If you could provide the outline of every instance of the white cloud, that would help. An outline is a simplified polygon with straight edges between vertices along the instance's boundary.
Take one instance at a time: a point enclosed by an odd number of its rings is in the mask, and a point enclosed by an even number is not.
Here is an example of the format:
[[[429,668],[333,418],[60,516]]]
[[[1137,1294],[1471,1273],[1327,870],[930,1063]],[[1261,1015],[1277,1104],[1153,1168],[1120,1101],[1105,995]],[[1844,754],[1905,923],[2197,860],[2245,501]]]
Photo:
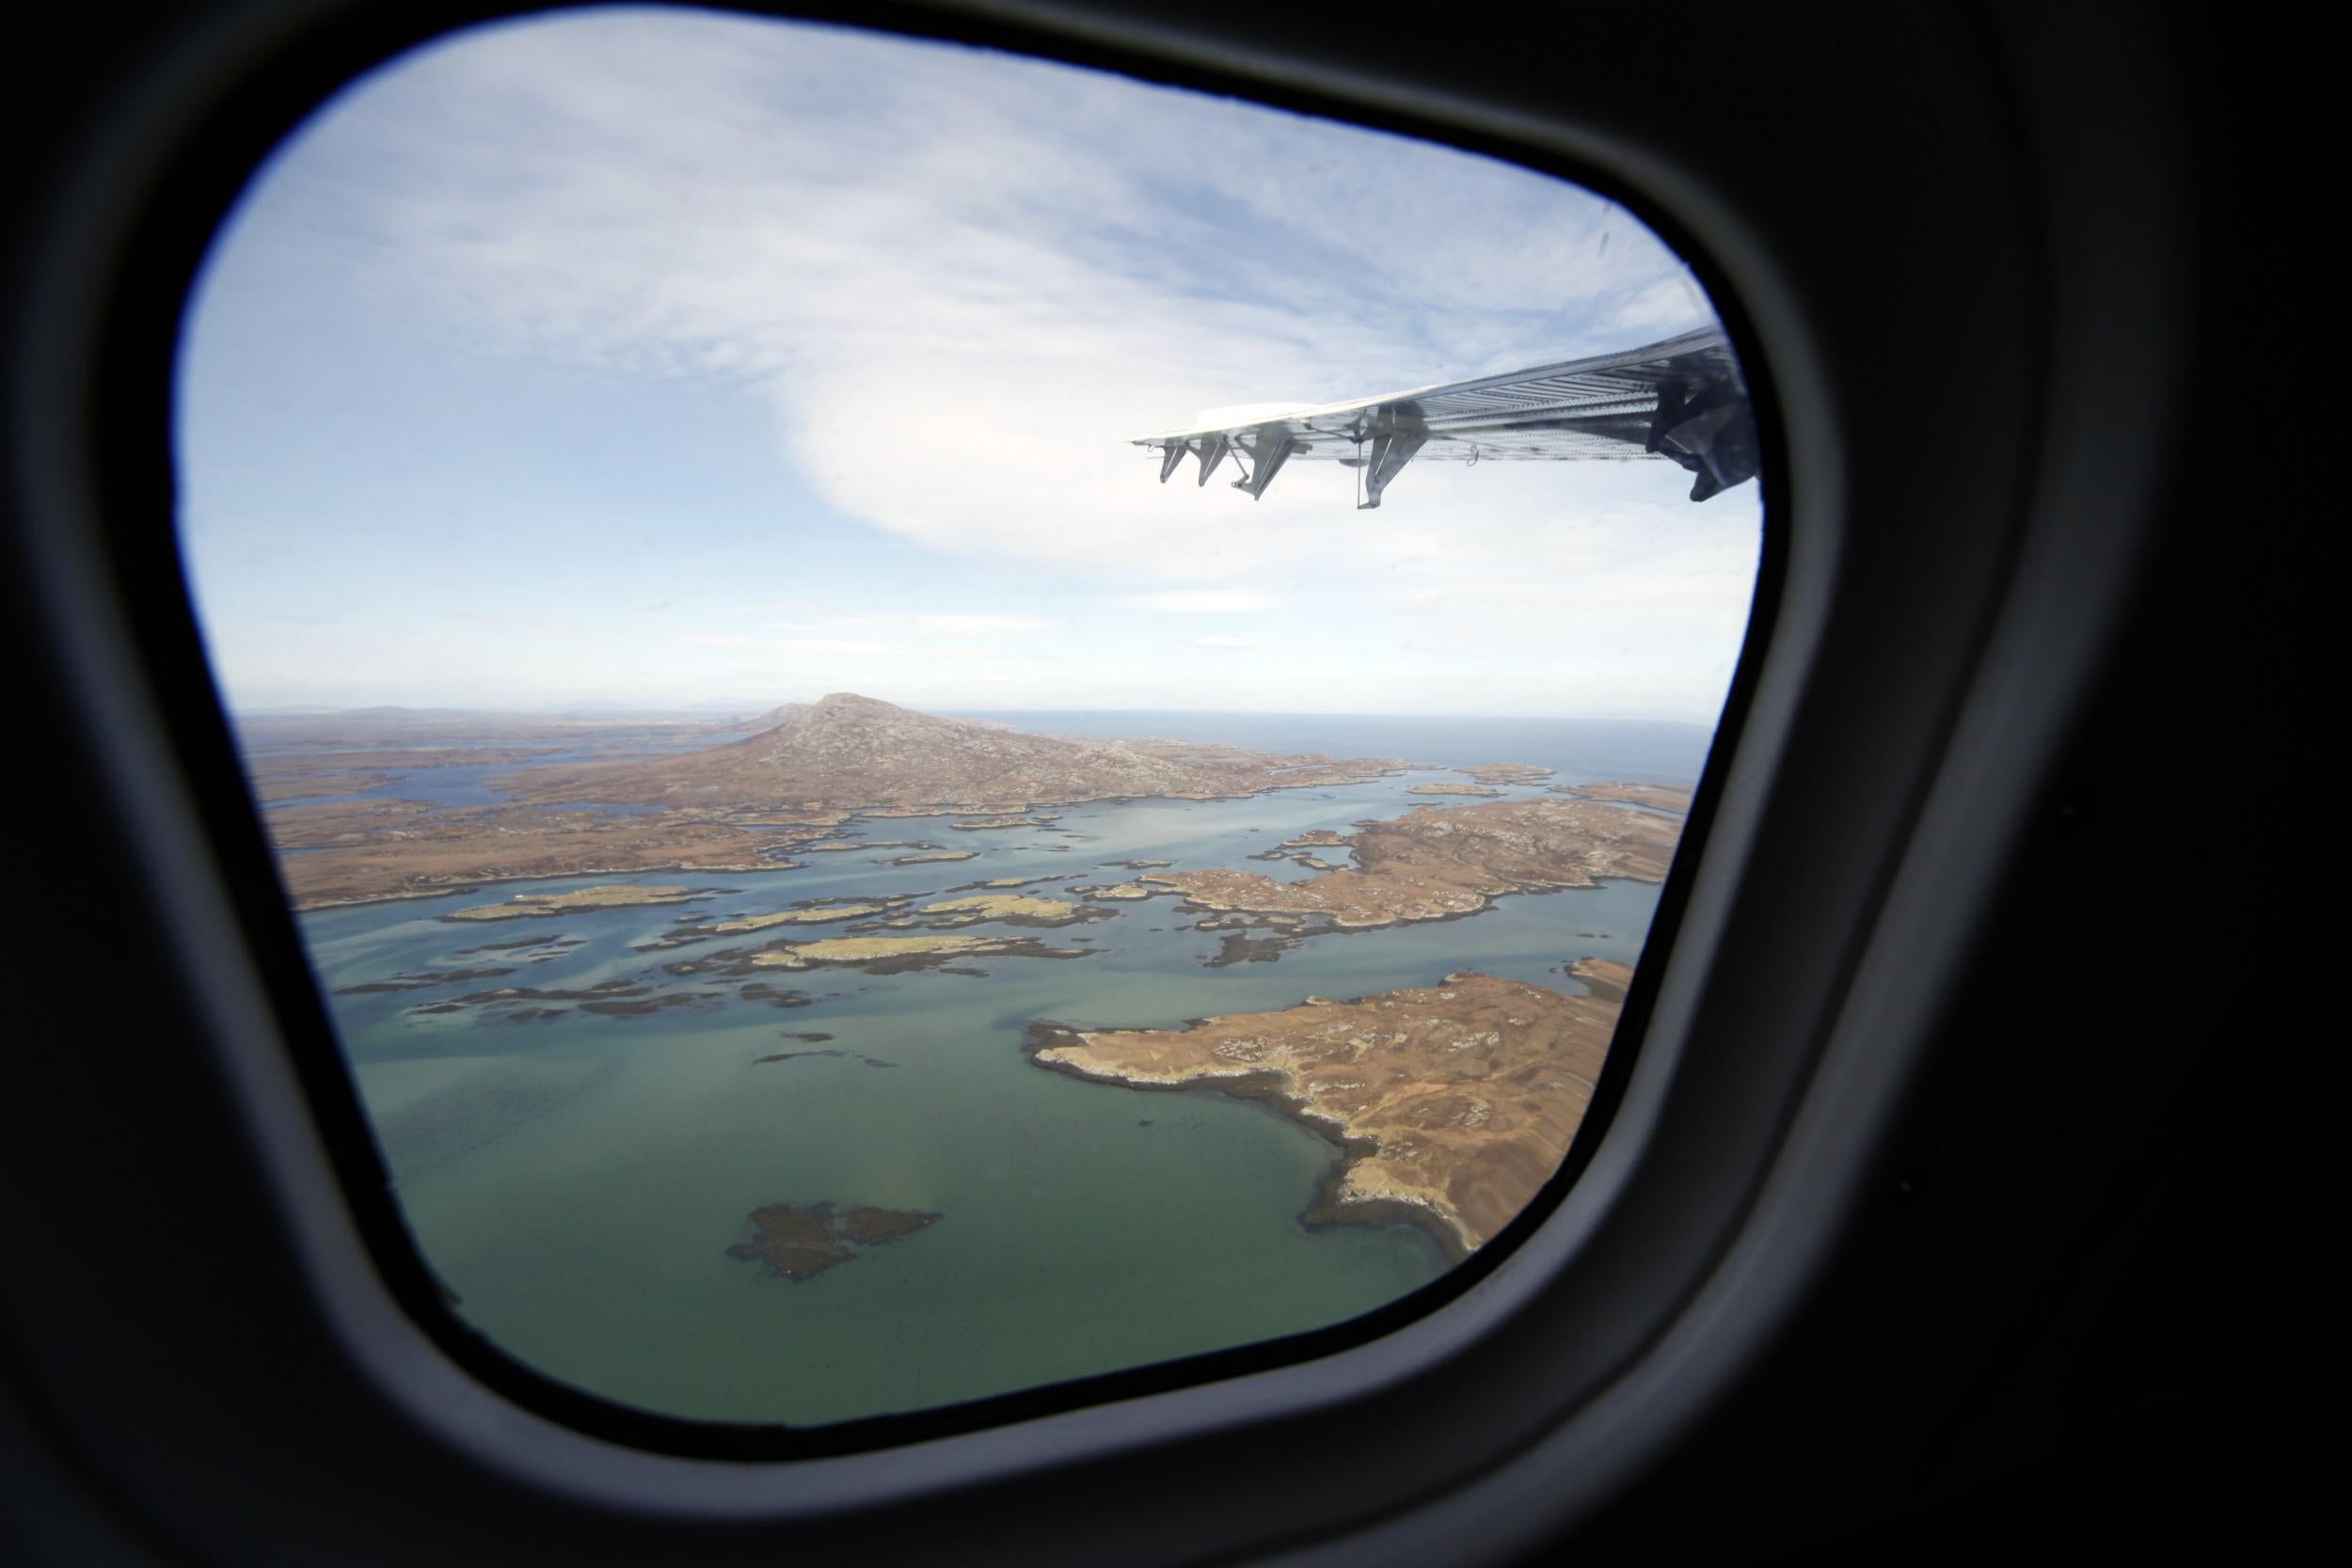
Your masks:
[[[1266,593],[1250,590],[1202,590],[1197,591],[1124,595],[1114,601],[1123,607],[1168,613],[1218,615],[1254,612],[1272,609],[1278,601]]]
[[[1262,649],[1269,645],[1262,640],[1239,637],[1215,636],[1190,638],[1188,645],[1199,648],[1211,649],[1244,650]]]
[[[312,207],[298,244],[361,303],[543,362],[732,386],[766,405],[788,469],[836,509],[943,558],[1082,579],[1092,605],[1178,615],[1326,615],[1330,635],[1406,636],[1422,669],[1506,647],[1600,658],[1619,689],[1654,666],[1678,690],[1726,675],[1743,621],[1756,531],[1753,487],[1695,509],[1678,499],[1688,478],[1665,464],[1413,465],[1375,513],[1353,510],[1354,474],[1335,465],[1295,462],[1258,502],[1186,472],[1164,485],[1135,436],[1184,422],[1187,410],[1285,395],[1318,403],[1627,345],[1703,319],[1705,297],[1658,241],[1624,212],[1547,178],[1444,149],[976,51],[697,13],[611,11],[466,33],[343,96],[261,185],[265,203],[283,175]],[[676,643],[800,660],[976,661],[1057,624],[1020,607],[842,613],[785,601],[781,638],[695,632]],[[1382,678],[1343,657],[1322,677],[1343,686]],[[1035,673],[974,671],[971,681],[1029,681]]]
[[[926,644],[905,645],[834,639],[786,639],[771,644],[777,651],[788,653],[830,654],[882,657],[943,658],[970,658],[989,657],[983,650],[941,647]]]
[[[800,632],[834,630],[883,631],[914,636],[1010,637],[1055,629],[1054,622],[1023,615],[975,613],[866,613],[821,618],[815,621],[768,623],[774,629]]]
[[[1708,325],[1715,317],[1704,293],[1686,273],[1661,277],[1625,298],[1613,309],[1610,318],[1613,325],[1630,332],[1665,337]]]
[[[932,659],[965,659],[992,657],[987,651],[924,644],[896,644],[839,639],[811,638],[760,639],[730,634],[691,633],[679,635],[678,641],[688,645],[761,650],[778,653],[853,656],[863,657]]]
[[[1164,581],[1270,567],[1292,556],[1265,525],[1323,515],[1352,476],[1302,465],[1259,502],[1152,483],[1153,456],[1126,443],[1201,407],[1288,392],[1323,402],[1599,347],[1613,310],[1645,325],[1687,283],[1655,239],[1623,213],[1552,181],[1454,151],[1035,64],[823,30],[619,13],[482,31],[357,97],[375,182],[353,216],[388,243],[376,286],[532,350],[648,373],[711,372],[739,377],[771,400],[789,455],[828,498],[853,514],[928,546]],[[1257,214],[1263,251],[1241,256],[1192,207],[1234,202]],[[1170,192],[1170,145],[1194,190]],[[1391,525],[1369,514],[1355,526],[1375,535]]]
[[[910,617],[924,631],[961,636],[1011,636],[1055,629],[1055,623],[1031,617],[1012,615],[965,614],[923,614]],[[860,617],[859,621],[885,619],[878,617]]]

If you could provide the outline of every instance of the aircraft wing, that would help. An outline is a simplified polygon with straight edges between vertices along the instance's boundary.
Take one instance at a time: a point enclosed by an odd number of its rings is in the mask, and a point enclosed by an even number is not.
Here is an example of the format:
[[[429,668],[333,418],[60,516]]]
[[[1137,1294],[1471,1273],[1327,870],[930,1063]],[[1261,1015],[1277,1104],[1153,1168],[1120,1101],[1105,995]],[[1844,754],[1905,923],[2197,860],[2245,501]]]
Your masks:
[[[1626,351],[1342,403],[1263,412],[1235,424],[1163,432],[1133,442],[1160,454],[1162,483],[1172,477],[1187,453],[1198,458],[1202,486],[1229,454],[1242,473],[1232,486],[1259,498],[1278,472],[1292,460],[1335,460],[1359,470],[1359,509],[1376,508],[1388,484],[1416,456],[1477,463],[1490,460],[1660,459],[1677,462],[1695,475],[1690,499],[1697,502],[1756,475],[1756,443],[1747,392],[1731,347],[1720,329],[1708,328]]]

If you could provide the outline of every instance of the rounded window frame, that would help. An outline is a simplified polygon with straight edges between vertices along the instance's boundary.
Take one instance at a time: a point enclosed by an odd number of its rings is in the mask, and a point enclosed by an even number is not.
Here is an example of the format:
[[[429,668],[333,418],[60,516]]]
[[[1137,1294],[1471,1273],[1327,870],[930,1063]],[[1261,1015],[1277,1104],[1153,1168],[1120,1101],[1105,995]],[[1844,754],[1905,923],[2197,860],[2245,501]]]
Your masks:
[[[1914,888],[1910,907],[1888,902],[1915,883],[1918,873],[1900,834],[1922,833],[1921,860],[1943,851],[1947,875],[1966,886],[1974,863],[1950,864],[1950,844],[1937,844],[1934,833],[1950,832],[1953,812],[1999,828],[2020,787],[1983,773],[1986,749],[2001,756],[2000,742],[1986,742],[1982,726],[1989,721],[2014,725],[2013,714],[1987,721],[1983,689],[2001,670],[1979,671],[1998,650],[2014,646],[2020,637],[2051,639],[2046,615],[2010,611],[2027,624],[2020,630],[1994,623],[2026,545],[2053,535],[2062,551],[2088,535],[2094,549],[2107,543],[2100,530],[2113,533],[2115,510],[2091,506],[2094,520],[2071,531],[2049,512],[2036,512],[2040,421],[2051,394],[2038,377],[2048,371],[2052,351],[2042,341],[2052,323],[2030,314],[2033,308],[2048,309],[2037,278],[2029,277],[2009,293],[1996,266],[1990,294],[1998,303],[2026,307],[2026,320],[2013,340],[2001,325],[1961,310],[1954,320],[1977,322],[1978,337],[1946,325],[1923,334],[1927,344],[1961,355],[1943,372],[1955,385],[1936,388],[1946,405],[1960,407],[1962,391],[1988,384],[2024,393],[2013,423],[1982,419],[1970,428],[1979,441],[1966,475],[1954,475],[1933,494],[1908,494],[1909,465],[1883,453],[1907,440],[1907,435],[1851,398],[1842,409],[1836,394],[1858,390],[1851,341],[1843,344],[1850,362],[1836,366],[1807,341],[1804,290],[1783,286],[1791,281],[1817,285],[1841,270],[1801,257],[1786,229],[1761,220],[1754,208],[1708,211],[1706,199],[1686,209],[1753,291],[1755,325],[1773,345],[1771,369],[1793,412],[1784,434],[1781,479],[1802,482],[1794,488],[1790,537],[1803,547],[1792,551],[1773,647],[1763,663],[1738,757],[1723,796],[1675,963],[1660,990],[1659,1022],[1647,1049],[1654,1053],[1668,1030],[1668,1014],[1678,1053],[1704,1037],[1704,1053],[1720,1070],[1725,1066],[1720,1020],[1692,1025],[1687,1007],[1693,1002],[1711,1005],[1718,990],[1745,995],[1752,1004],[1758,990],[1751,949],[1791,957],[1789,942],[1776,940],[1753,920],[1720,919],[1719,895],[1740,892],[1743,878],[1762,883],[1767,862],[1786,871],[1788,859],[1771,834],[1757,831],[1766,820],[1785,837],[1790,825],[1811,825],[1815,847],[1835,864],[1820,879],[1848,875],[1858,862],[1870,867],[1867,890],[1838,885],[1827,893],[1808,891],[1818,915],[1825,911],[1850,925],[1824,930],[1819,918],[1811,923],[1834,949],[1822,961],[1832,972],[1817,988],[1817,998],[1793,982],[1768,986],[1765,990],[1819,1005],[1802,1016],[1782,1020],[1767,1011],[1754,1024],[1756,1054],[1772,1056],[1771,1072],[1746,1074],[1748,1085],[1769,1085],[1775,1099],[1765,1114],[1772,1141],[1744,1164],[1724,1163],[1710,1178],[1725,1190],[1736,1189],[1736,1211],[1718,1225],[1714,1250],[1684,1271],[1685,1297],[1652,1292],[1627,1306],[1620,1318],[1639,1319],[1641,1334],[1618,1339],[1621,1359],[1613,1370],[1566,1355],[1553,1357],[1540,1378],[1522,1377],[1532,1386],[1508,1418],[1525,1435],[1528,1406],[1540,1402],[1548,1451],[1555,1461],[1563,1447],[1594,1458],[1594,1433],[1641,1428],[1653,1443],[1666,1428],[1646,1409],[1628,1417],[1627,1386],[1646,1386],[1656,1408],[1678,1409],[1686,1425],[1709,1379],[1725,1375],[1724,1361],[1753,1330],[1724,1329],[1720,1296],[1733,1287],[1761,1293],[1765,1307],[1740,1309],[1740,1317],[1767,1316],[1781,1303],[1804,1263],[1787,1259],[1761,1261],[1754,1256],[1758,1232],[1819,1243],[1820,1224],[1810,1215],[1792,1215],[1788,1207],[1790,1184],[1819,1203],[1824,1188],[1851,1194],[1862,1163],[1862,1145],[1873,1125],[1884,1125],[1884,1101],[1921,1046],[1899,1032],[1917,1007],[1888,995],[1882,951],[1896,937],[1874,934],[1870,925],[1883,912],[1909,920],[1908,936],[1917,950],[1924,924],[1933,965],[1936,912],[1922,912]],[[649,1455],[630,1454],[616,1459],[610,1449],[529,1414],[479,1398],[479,1387],[446,1376],[450,1370],[430,1349],[402,1360],[416,1346],[394,1342],[405,1324],[394,1320],[370,1319],[379,1302],[352,1284],[366,1277],[366,1259],[342,1246],[337,1203],[321,1201],[316,1192],[282,1191],[289,1171],[297,1176],[319,1168],[302,1147],[314,1134],[310,1123],[271,1100],[283,1087],[284,1064],[250,1057],[253,1041],[230,1037],[240,1027],[268,1033],[266,1010],[237,995],[245,978],[238,974],[204,977],[204,1025],[212,1031],[222,1071],[246,1090],[250,1144],[269,1158],[293,1230],[300,1233],[301,1259],[322,1297],[334,1297],[331,1319],[352,1351],[352,1364],[368,1374],[366,1387],[417,1420],[417,1430],[477,1465],[477,1474],[497,1476],[514,1485],[507,1502],[535,1509],[551,1528],[562,1525],[559,1510],[572,1504],[576,1515],[592,1503],[683,1524],[689,1515],[713,1524],[807,1521],[818,1512],[939,1488],[958,1480],[994,1479],[1018,1487],[1023,1473],[1067,1461],[1074,1465],[1097,1454],[1126,1461],[1145,1443],[1174,1447],[1210,1430],[1238,1440],[1248,1435],[1250,1410],[1243,1403],[1228,1403],[1220,1418],[1193,1421],[1199,1402],[1186,1405],[1186,1391],[1049,1418],[1005,1435],[1018,1437],[1014,1444],[982,1442],[990,1433],[841,1461],[744,1467],[725,1478],[705,1464],[646,1465]],[[140,735],[92,735],[93,752],[114,763],[108,782],[141,821],[142,846],[162,863],[155,876],[186,908],[202,912],[219,879],[217,869],[179,851],[167,836],[158,836],[183,797],[197,792],[181,787],[174,758],[196,766],[199,780],[213,759],[200,723],[192,738],[184,723],[175,732],[179,746],[161,752]],[[1285,1528],[1304,1533],[1312,1519],[1363,1518],[1368,1511],[1392,1519],[1439,1511],[1420,1506],[1433,1492],[1463,1483],[1483,1470],[1502,1470],[1508,1456],[1490,1445],[1478,1453],[1433,1453],[1408,1433],[1385,1433],[1359,1454],[1391,1475],[1411,1472],[1415,1491],[1389,1488],[1377,1495],[1397,1501],[1342,1503],[1307,1494],[1285,1495]],[[1869,720],[1874,714],[1898,734],[1863,750],[1873,764],[1917,769],[1908,787],[1881,778],[1862,797],[1875,816],[1827,822],[1788,801],[1805,783],[1821,785],[1820,722],[1805,734],[1801,707]],[[1854,630],[1854,595],[1844,592],[1840,571],[1851,549],[1859,578],[1863,560],[1874,562],[1871,577],[1902,584],[1886,569],[1891,546],[1914,570],[1917,603],[1904,602],[1902,614],[1913,621],[1943,617],[1926,630],[1877,627],[1870,636]],[[141,597],[135,578],[152,564],[139,559],[102,569],[96,550],[78,555],[72,542],[45,541],[56,549],[62,597],[85,594],[59,614],[84,609],[103,620],[115,602],[107,594],[65,581],[72,570],[88,569],[135,606]],[[1669,144],[1645,157],[1641,116],[1617,120],[1624,160],[1659,175],[1656,189],[1688,191],[1678,181],[1677,152],[1687,156],[1691,168],[1712,166],[1689,137],[1679,140],[1662,124],[1655,127]],[[1306,1413],[1262,1410],[1263,1424],[1285,1428],[1373,1406],[1390,1398],[1391,1387],[1328,1390],[1330,1397]],[[135,683],[105,684],[119,670],[85,677],[76,659],[71,667],[84,689],[123,698],[122,710],[108,717],[122,730],[154,722],[139,705],[151,693]],[[1979,537],[1940,556],[1925,546],[1888,546],[1889,531],[1851,528],[1847,521],[1849,489],[1853,512],[1865,522],[1901,523],[1911,537],[1930,539],[1953,523]],[[1962,256],[2024,257],[2028,274],[2035,263],[2030,220],[2004,233],[1999,213],[1979,226],[1996,236],[1971,253],[1964,245],[1954,247]],[[34,517],[35,529],[86,521],[95,533],[122,518],[115,506],[85,516],[84,497],[69,493],[43,493],[43,505],[56,505],[59,518]],[[246,953],[207,932],[193,932],[180,944],[183,958],[216,958],[243,970],[266,965],[267,953]],[[1481,1342],[1511,1329],[1523,1347],[1524,1323],[1490,1313],[1482,1331],[1463,1337],[1443,1370],[1474,1371]],[[56,640],[97,662],[132,645],[129,627],[100,627],[81,638]],[[1579,1291],[1554,1291],[1593,1305],[1581,1283],[1601,1272],[1604,1238],[1584,1236],[1575,1268],[1564,1272]],[[1575,1497],[1589,1499],[1622,1471],[1614,1455],[1555,1484]],[[1409,72],[1400,70],[1390,84],[1396,97],[1430,105],[1434,117],[1460,106],[1426,81],[1409,86]],[[1480,1295],[1513,1289],[1520,1307],[1560,1278],[1530,1284],[1527,1271],[1515,1265],[1499,1271]],[[1929,667],[1926,671],[1851,674],[1857,643],[1865,658],[1908,654]],[[1923,563],[1942,560],[1974,574],[1964,585],[1949,590],[1915,579]],[[1834,341],[1864,312],[1816,298],[1817,323]],[[1069,1442],[1068,1433],[1085,1418],[1126,1411],[1136,1418],[1095,1424],[1100,1449]],[[151,336],[163,312],[133,309],[105,323],[103,335],[118,340],[122,320]],[[1924,280],[1875,291],[1865,285],[1862,298],[1917,299],[1940,270],[1924,268]],[[1864,1024],[1851,1018],[1874,1008],[1882,1030],[1891,1019],[1898,1033],[1866,1046],[1852,1037]],[[1905,123],[1899,111],[1890,116],[1915,145],[1950,150],[1927,128],[1927,119]],[[1976,749],[1961,754],[1979,769],[1973,779],[1943,772],[1945,747]],[[101,477],[110,504],[142,486],[123,484],[114,473],[82,475],[92,485]],[[1700,933],[1711,942],[1730,928],[1744,946],[1719,950],[1709,945],[1693,958],[1689,944]],[[174,689],[167,673],[160,678],[149,639],[145,670],[154,693],[168,696]],[[1408,1369],[1396,1382],[1426,1395],[1435,1366]],[[1988,78],[1955,69],[1942,87],[1979,92]],[[1555,1519],[1576,1505],[1550,1496],[1525,1497],[1540,1513]],[[1993,804],[1957,808],[1944,799],[1947,790],[1971,788]],[[340,0],[280,0],[278,11],[337,9]],[[1929,710],[1915,727],[1909,713],[1889,706],[1887,693],[1900,693]],[[1165,35],[1129,28],[1128,47],[1168,48]],[[2070,318],[2060,349],[2100,341],[2097,329],[2076,332]],[[1823,1144],[1849,1162],[1849,1170],[1825,1175]],[[1507,1421],[1495,1412],[1481,1412],[1480,1442]],[[1337,67],[1322,76],[1329,91],[1344,98],[1345,73]],[[1619,1209],[1657,1181],[1632,1181],[1616,1196]],[[54,387],[78,384],[56,363],[42,371]],[[1672,1345],[1680,1358],[1678,1367],[1661,1367],[1652,1349]],[[1605,113],[1586,133],[1605,144],[1613,132]],[[1040,29],[1074,26],[1068,13],[1035,19]],[[62,420],[31,421],[37,431],[69,430],[72,411]],[[1299,1368],[1237,1381],[1244,1386],[1287,1378]],[[2015,134],[1996,111],[1986,120],[1995,135]],[[2058,440],[2062,461],[2090,443]],[[1120,24],[1105,17],[1088,37],[1117,33]],[[1501,107],[1486,122],[1507,127],[1517,122]],[[2068,632],[2083,623],[2080,601],[2070,607]],[[1029,52],[1071,57],[1069,47],[1029,47]],[[1907,23],[1911,46],[1933,27]],[[103,350],[137,361],[135,348],[124,350],[119,341]],[[2062,660],[2075,652],[2063,634],[2055,638]],[[134,177],[132,201],[153,200]],[[1867,344],[1862,360],[1875,364],[1882,344]],[[144,763],[154,772],[153,780],[126,768],[125,763]],[[1856,703],[1856,681],[1870,689],[1872,702]],[[1836,841],[1842,837],[1861,841],[1858,849],[1846,853]],[[1909,82],[1900,110],[1917,95],[1917,82]],[[1824,1083],[1817,1089],[1807,1080],[1818,1063]],[[1950,903],[1951,885],[1937,890],[1934,902]],[[1605,1302],[1589,1329],[1616,1310]],[[1373,122],[1360,106],[1342,118]],[[1680,1110],[1652,1126],[1689,1120]],[[2035,707],[2036,721],[2045,721],[2052,703]],[[1616,1151],[1622,1133],[1613,1132],[1605,1154]],[[167,166],[169,158],[147,159],[146,169]],[[935,17],[917,31],[944,33]],[[2097,488],[2076,489],[2078,504],[2087,495],[2106,496]],[[1354,1352],[1331,1358],[1366,1365]],[[1724,1277],[1742,1269],[1743,1288]],[[412,1372],[419,1380],[414,1387],[396,1380]],[[1249,96],[1274,99],[1272,91],[1252,88]],[[939,1459],[952,1448],[960,1457],[953,1464]],[[94,451],[120,441],[85,443]],[[1588,1171],[1581,1189],[1589,1188],[1598,1170]],[[1694,1335],[1701,1368],[1691,1364]],[[1650,212],[1649,220],[1663,232],[1672,232]],[[2046,590],[2052,569],[2039,563]],[[1988,165],[2015,178],[2014,166]],[[1795,954],[1799,966],[1811,963],[1811,955]],[[1422,1324],[1400,1331],[1399,1338],[1419,1333]],[[1713,1327],[1708,1326],[1708,1302],[1713,1301]],[[1979,847],[1971,846],[1968,862],[1982,858]],[[1726,853],[1742,863],[1721,867]],[[1188,1527],[1181,1517],[1171,1523],[1179,1533]],[[1994,369],[1976,372],[1976,362],[1989,362]],[[1963,108],[1979,108],[1978,100],[1963,99]],[[1694,265],[1704,259],[1685,245]],[[1940,269],[1945,283],[1958,268]],[[1878,449],[1865,444],[1866,436],[1878,437]],[[90,341],[103,336],[95,327],[85,333]],[[83,461],[73,450],[67,466]],[[2069,675],[2079,674],[2075,665],[2064,665]]]
[[[1387,1338],[1467,1297],[1510,1262],[1561,1207],[1608,1138],[1637,1064],[1698,863],[1705,859],[1718,795],[1774,626],[1787,554],[1786,464],[1772,387],[1725,275],[1663,212],[1602,171],[1534,155],[1526,147],[1313,93],[1269,93],[1257,84],[1233,94],[1279,108],[1431,142],[1512,164],[1613,201],[1650,227],[1706,286],[1747,380],[1758,427],[1761,532],[1758,566],[1740,657],[1687,821],[1590,1108],[1562,1164],[1502,1232],[1427,1285],[1356,1319],[1261,1341],[949,1405],[808,1427],[706,1421],[646,1411],[604,1399],[537,1371],[458,1320],[392,1199],[386,1169],[268,858],[253,863],[250,844],[225,851],[231,876],[246,888],[246,933],[272,953],[274,1021],[314,1112],[326,1156],[351,1204],[351,1222],[405,1317],[456,1367],[505,1400],[588,1436],[659,1455],[735,1462],[828,1459],[904,1447],[1323,1361]],[[1116,68],[1084,51],[1053,51],[1029,35],[1019,48],[993,26],[923,27],[758,7],[646,6],[645,9],[710,10],[789,22],[840,24],[885,36],[980,45],[1196,91],[1218,91],[1193,71],[1146,71],[1129,55]],[[442,46],[474,29],[577,8],[559,7],[485,13],[417,37],[333,81],[245,169],[248,178],[326,102],[358,77],[420,49]],[[256,909],[255,880],[268,883],[277,918]],[[260,820],[238,775],[236,807]],[[924,22],[972,20],[927,10]],[[197,636],[193,600],[181,608]],[[233,206],[221,207],[214,232],[230,219]],[[1223,72],[1216,79],[1230,92],[1240,85]],[[182,576],[177,531],[167,531]]]

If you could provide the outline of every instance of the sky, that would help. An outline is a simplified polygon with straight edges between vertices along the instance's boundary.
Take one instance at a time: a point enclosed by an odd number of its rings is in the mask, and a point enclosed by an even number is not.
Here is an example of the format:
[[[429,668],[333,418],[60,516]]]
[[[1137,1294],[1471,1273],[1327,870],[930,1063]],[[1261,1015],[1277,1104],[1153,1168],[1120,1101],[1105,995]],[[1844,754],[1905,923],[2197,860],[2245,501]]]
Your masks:
[[[1335,401],[1637,345],[1712,321],[1703,290],[1624,209],[1552,178],[1430,144],[996,53],[797,24],[632,7],[476,28],[399,59],[334,99],[262,167],[214,248],[187,314],[176,391],[182,537],[216,673],[233,706],[757,707],[848,689],[930,710],[1142,709],[1715,719],[1745,629],[1761,530],[1756,484],[1694,506],[1671,463],[1412,463],[1374,512],[1356,511],[1351,469],[1294,462],[1256,502],[1226,483],[1157,482],[1157,455],[1128,441],[1241,403]]]

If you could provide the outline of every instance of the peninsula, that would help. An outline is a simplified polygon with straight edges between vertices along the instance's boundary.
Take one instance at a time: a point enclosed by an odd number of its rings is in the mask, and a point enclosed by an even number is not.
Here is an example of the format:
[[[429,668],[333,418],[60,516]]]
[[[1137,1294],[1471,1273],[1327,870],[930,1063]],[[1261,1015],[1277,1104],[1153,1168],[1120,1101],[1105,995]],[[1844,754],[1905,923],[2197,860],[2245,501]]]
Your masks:
[[[1678,836],[1679,824],[1671,818],[1617,805],[1549,797],[1454,807],[1418,807],[1399,819],[1363,824],[1349,842],[1356,863],[1293,882],[1231,869],[1143,873],[1139,881],[1177,889],[1192,906],[1210,911],[1326,917],[1334,928],[1355,929],[1470,914],[1503,894],[1596,886],[1601,877],[1662,881]]]
[[[1689,787],[1654,784],[1606,782],[1581,785],[1549,785],[1549,792],[1589,800],[1634,804],[1680,816],[1687,815],[1694,793]]]
[[[373,800],[344,805],[297,805],[270,813],[265,822],[279,851],[278,866],[297,910],[440,895],[499,881],[648,873],[720,874],[790,869],[794,834],[663,814],[618,815],[597,811],[483,807],[437,809],[421,801]]]
[[[1270,1101],[1341,1146],[1343,1160],[1305,1218],[1311,1223],[1416,1221],[1459,1258],[1484,1244],[1522,1210],[1560,1165],[1592,1100],[1631,973],[1621,963],[1585,958],[1571,971],[1591,992],[1579,997],[1528,983],[1469,973],[1450,974],[1438,986],[1395,990],[1347,1002],[1314,998],[1289,1009],[1206,1018],[1178,1030],[1089,1031],[1045,1023],[1031,1027],[1024,1047],[1038,1065],[1088,1080],[1148,1089],[1207,1087]]]

